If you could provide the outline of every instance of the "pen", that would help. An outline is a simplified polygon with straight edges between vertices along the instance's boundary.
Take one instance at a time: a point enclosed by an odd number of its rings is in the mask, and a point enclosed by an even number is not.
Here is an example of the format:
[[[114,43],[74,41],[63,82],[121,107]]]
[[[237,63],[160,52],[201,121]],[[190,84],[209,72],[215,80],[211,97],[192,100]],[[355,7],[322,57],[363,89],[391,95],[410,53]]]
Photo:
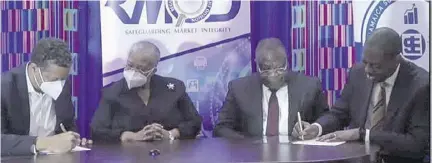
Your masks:
[[[67,131],[62,123],[60,123],[60,127],[62,131],[63,132],[67,132]]]
[[[301,117],[299,112],[297,112],[298,122],[300,130],[301,133],[303,130],[302,124],[301,121],[302,123]],[[303,134],[302,136],[301,134],[301,139],[304,140]]]

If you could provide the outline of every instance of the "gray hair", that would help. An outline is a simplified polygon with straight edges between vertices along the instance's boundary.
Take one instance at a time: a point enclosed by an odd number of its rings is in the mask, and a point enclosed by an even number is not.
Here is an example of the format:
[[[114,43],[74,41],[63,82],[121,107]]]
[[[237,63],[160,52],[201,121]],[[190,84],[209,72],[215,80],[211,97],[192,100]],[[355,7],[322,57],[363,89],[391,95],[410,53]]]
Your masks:
[[[33,48],[30,61],[41,67],[45,68],[49,63],[52,63],[58,66],[63,67],[69,68],[71,66],[72,62],[72,56],[69,50],[69,48],[67,44],[62,40],[55,38],[44,38],[40,40],[39,40],[34,48]]]
[[[277,38],[266,38],[259,41],[259,42],[256,49],[256,56],[257,62],[260,62],[262,59],[267,58],[271,58],[276,57],[280,59],[283,59],[286,64],[287,60],[286,51],[282,42]]]
[[[144,57],[149,57],[154,61],[157,63],[160,59],[160,51],[158,47],[154,44],[148,41],[140,41],[133,44],[129,51],[129,55],[138,53],[141,55],[147,55]]]
[[[394,30],[390,28],[386,27],[380,27],[382,28],[378,28],[375,30],[373,32],[366,41],[365,44],[365,48],[369,48],[377,50],[380,50],[383,54],[388,55],[395,56],[401,53],[402,51],[402,41],[398,33]]]

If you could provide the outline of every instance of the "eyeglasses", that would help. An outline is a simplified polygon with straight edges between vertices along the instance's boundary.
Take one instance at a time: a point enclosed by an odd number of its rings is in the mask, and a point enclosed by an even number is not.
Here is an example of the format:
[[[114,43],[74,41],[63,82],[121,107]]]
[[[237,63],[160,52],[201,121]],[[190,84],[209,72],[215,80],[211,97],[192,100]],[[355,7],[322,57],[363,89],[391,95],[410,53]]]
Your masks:
[[[141,68],[133,67],[132,65],[128,64],[127,64],[125,68],[127,70],[134,70],[144,75],[147,75],[152,72],[155,68],[155,67],[152,68],[148,70],[142,70]]]
[[[265,70],[260,70],[262,69],[258,66],[257,66],[260,73],[267,74],[274,73],[281,74],[285,72],[287,68],[286,65],[284,68],[280,68]]]

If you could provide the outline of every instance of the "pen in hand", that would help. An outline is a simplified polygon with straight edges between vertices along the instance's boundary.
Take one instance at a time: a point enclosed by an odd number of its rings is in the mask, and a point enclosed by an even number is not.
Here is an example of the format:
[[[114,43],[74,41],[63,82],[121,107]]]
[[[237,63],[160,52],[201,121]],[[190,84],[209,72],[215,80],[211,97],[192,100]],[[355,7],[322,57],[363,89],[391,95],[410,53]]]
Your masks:
[[[300,132],[299,133],[303,132],[303,129],[301,117],[299,112],[297,112],[298,121]],[[304,136],[302,135],[301,134],[301,139],[304,140]]]
[[[63,123],[60,123],[60,127],[62,131],[62,132],[66,133],[67,131],[64,126]]]
[[[63,133],[67,133],[68,132],[64,126],[63,123],[60,123],[60,127]],[[77,146],[81,144],[81,139],[78,137],[80,136],[76,137],[76,142],[75,146]]]

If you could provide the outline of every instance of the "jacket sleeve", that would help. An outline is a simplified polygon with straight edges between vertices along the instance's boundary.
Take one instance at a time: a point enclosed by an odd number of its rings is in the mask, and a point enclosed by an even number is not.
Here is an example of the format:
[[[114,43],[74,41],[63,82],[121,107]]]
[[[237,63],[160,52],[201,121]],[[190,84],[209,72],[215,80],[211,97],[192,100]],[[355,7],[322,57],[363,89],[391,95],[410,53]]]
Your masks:
[[[181,113],[183,117],[183,121],[178,125],[178,128],[180,133],[180,137],[181,139],[185,139],[189,138],[191,139],[196,137],[200,131],[201,129],[201,124],[202,120],[193,103],[188,95],[185,91],[182,91],[182,95],[180,98],[178,102],[178,106]]]
[[[342,91],[341,97],[337,100],[331,109],[316,121],[316,122],[322,126],[322,134],[324,134],[338,130],[342,129],[344,126],[348,126],[348,125],[350,121],[350,112],[349,107],[350,101],[352,98],[354,84],[353,83],[353,70],[349,72],[349,77]]]
[[[125,130],[126,129],[118,128],[114,128],[112,124],[113,123],[114,111],[114,107],[115,107],[106,96],[105,94],[104,94],[100,102],[99,106],[95,112],[91,123],[92,139],[96,141],[120,141],[120,137],[121,135]]]
[[[244,138],[244,135],[243,135],[237,131],[236,130],[240,124],[239,116],[238,111],[239,109],[237,104],[232,86],[232,82],[231,81],[228,85],[228,92],[222,107],[218,114],[218,122],[215,127],[213,133],[214,137],[238,138]]]
[[[37,138],[33,136],[19,135],[6,134],[2,134],[1,137],[1,156],[12,156],[29,155],[33,155],[32,145],[34,145]]]
[[[33,153],[31,149],[31,146],[35,143],[36,137],[23,135],[18,135],[10,134],[7,117],[8,119],[8,110],[6,106],[5,102],[2,102],[1,105],[1,156],[9,156],[28,155],[32,155]],[[6,93],[2,92],[1,99],[3,101],[5,101],[5,98],[3,97]],[[2,86],[4,86],[4,83],[2,83]],[[5,89],[1,90],[4,91]]]
[[[313,111],[312,119],[309,119],[308,122],[314,122],[321,116],[328,111],[329,107],[327,101],[327,99],[322,89],[322,88],[321,84],[319,80],[316,80],[315,84],[316,84],[315,96],[314,101],[313,108],[312,112]]]

